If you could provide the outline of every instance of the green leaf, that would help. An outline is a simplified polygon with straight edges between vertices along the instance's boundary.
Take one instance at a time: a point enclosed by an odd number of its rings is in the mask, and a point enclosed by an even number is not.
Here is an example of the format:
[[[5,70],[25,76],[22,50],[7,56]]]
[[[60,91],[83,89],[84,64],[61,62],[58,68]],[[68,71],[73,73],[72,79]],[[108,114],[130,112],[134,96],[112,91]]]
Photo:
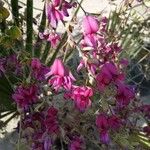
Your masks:
[[[27,0],[27,12],[26,10],[27,14],[26,23],[27,31],[26,46],[26,51],[30,53],[34,58],[34,53],[32,45],[33,41],[33,0]]]
[[[10,14],[8,10],[4,7],[0,7],[0,15],[2,20],[3,20],[9,17]]]
[[[8,36],[9,35],[11,39],[20,39],[22,35],[22,33],[20,29],[16,26],[11,27],[8,31],[7,29],[7,32]]]
[[[47,57],[48,57],[51,46],[49,42],[47,42],[43,53],[42,56],[41,60],[42,60],[43,63],[46,63]]]
[[[2,14],[0,14],[0,24],[2,22],[3,18]]]
[[[13,103],[14,101],[12,100],[12,96],[13,92],[12,88],[8,81],[5,77],[1,77],[0,80],[0,112],[11,111],[15,111],[16,109],[16,108]]]
[[[12,39],[11,38],[7,36],[3,36],[0,40],[0,44],[4,47],[7,48],[11,48],[13,45],[14,44]]]

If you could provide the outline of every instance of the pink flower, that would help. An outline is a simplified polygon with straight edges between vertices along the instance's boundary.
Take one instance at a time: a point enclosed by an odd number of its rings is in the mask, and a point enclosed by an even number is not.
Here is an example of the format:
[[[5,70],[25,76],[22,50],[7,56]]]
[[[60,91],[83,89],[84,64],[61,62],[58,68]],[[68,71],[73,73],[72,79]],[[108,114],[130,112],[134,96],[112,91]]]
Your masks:
[[[118,83],[117,86],[117,96],[116,94],[117,105],[121,108],[127,106],[134,97],[135,96],[133,88],[130,87],[122,83]]]
[[[100,28],[101,33],[102,32],[106,32],[106,27],[108,20],[106,17],[104,17],[101,19]]]
[[[93,91],[90,87],[84,86],[74,86],[72,89],[72,91],[70,95],[70,96],[73,100],[75,104],[76,108],[77,108],[81,111],[85,111],[85,109],[89,108],[91,106],[91,102],[90,97],[93,96]]]
[[[18,87],[15,91],[15,92],[12,96],[12,97],[20,108],[27,109],[28,109],[29,106],[37,102],[38,98],[38,87],[36,85],[24,86],[22,85]]]
[[[94,17],[90,16],[85,16],[83,19],[82,27],[84,32],[84,35],[86,35],[90,34],[95,33],[99,30],[99,26],[98,22]]]
[[[83,139],[82,139],[79,137],[74,137],[71,141],[71,142],[69,146],[69,150],[82,150],[84,145],[84,143]]]
[[[59,35],[55,33],[52,33],[48,36],[50,37],[46,40],[50,42],[53,48],[56,48],[57,45],[60,40],[60,36]]]
[[[71,89],[72,85],[72,82],[76,80],[75,79],[71,73],[64,65],[60,59],[55,59],[55,60],[52,66],[51,67],[50,72],[46,74],[46,78],[47,78],[51,77],[50,78],[48,81],[49,84],[52,85],[52,86],[56,91],[63,87],[64,88],[68,90]]]
[[[56,33],[54,32],[50,32],[50,33],[47,31],[46,31],[42,33],[39,33],[39,37],[42,39],[50,42],[52,47],[55,48],[56,48],[57,45],[60,40],[60,36]]]
[[[76,7],[76,2],[70,3],[66,1],[63,1],[62,5],[62,9],[61,9],[63,13],[64,16],[68,17],[69,16],[68,9],[71,9],[72,7]]]
[[[88,61],[84,60],[81,60],[77,68],[78,73],[83,67],[86,67],[88,70],[89,71],[94,75],[96,74],[96,71],[99,65],[99,63],[96,59],[96,61],[94,61],[94,58],[92,61],[88,60],[90,61],[86,60]]]
[[[59,10],[57,9],[59,8],[56,8],[58,4],[57,2],[53,4],[49,3],[46,3],[46,14],[49,21],[52,27],[55,28],[57,27],[58,21],[63,20],[63,16],[61,11]]]
[[[52,0],[52,2],[47,2],[46,5],[46,14],[49,21],[52,27],[55,28],[57,27],[58,22],[63,20],[65,15],[67,17],[69,16],[68,9],[69,9],[75,6],[75,3],[70,3],[64,0]]]
[[[97,48],[98,44],[98,39],[96,35],[94,34],[89,34],[83,37],[85,38],[82,40],[82,46],[85,47],[90,47],[91,49],[92,50]]]

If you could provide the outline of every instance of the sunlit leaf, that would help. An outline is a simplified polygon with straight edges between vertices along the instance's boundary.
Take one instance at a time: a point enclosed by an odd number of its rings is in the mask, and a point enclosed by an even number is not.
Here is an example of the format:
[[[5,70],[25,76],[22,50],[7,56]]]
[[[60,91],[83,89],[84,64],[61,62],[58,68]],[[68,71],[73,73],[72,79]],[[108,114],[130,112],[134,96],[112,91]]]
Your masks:
[[[11,27],[8,31],[7,29],[7,34],[13,39],[20,39],[22,35],[22,33],[20,29],[16,26]]]
[[[7,19],[8,18],[10,14],[8,10],[4,7],[0,7],[0,12],[2,19]]]

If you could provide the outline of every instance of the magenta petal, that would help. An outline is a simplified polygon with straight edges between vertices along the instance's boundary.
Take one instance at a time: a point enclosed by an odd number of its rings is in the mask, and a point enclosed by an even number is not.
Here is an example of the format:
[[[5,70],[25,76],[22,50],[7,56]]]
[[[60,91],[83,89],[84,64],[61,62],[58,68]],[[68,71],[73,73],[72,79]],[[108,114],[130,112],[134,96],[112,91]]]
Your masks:
[[[57,11],[55,11],[55,15],[58,21],[59,20],[63,20],[63,14],[62,16],[61,12]]]
[[[55,28],[57,27],[58,21],[57,21],[55,16],[53,15],[51,15],[51,22],[50,22],[52,27]]]
[[[98,31],[99,27],[98,22],[94,17],[90,16],[85,16],[83,20],[82,27],[85,34],[85,35],[95,33]]]
[[[60,4],[60,0],[53,0],[53,5],[54,7],[58,7]]]
[[[79,72],[85,65],[83,60],[81,60],[80,63],[77,68],[77,72]]]
[[[102,131],[101,131],[100,135],[100,139],[104,144],[108,144],[110,140],[109,136],[108,131],[104,131],[106,130]]]

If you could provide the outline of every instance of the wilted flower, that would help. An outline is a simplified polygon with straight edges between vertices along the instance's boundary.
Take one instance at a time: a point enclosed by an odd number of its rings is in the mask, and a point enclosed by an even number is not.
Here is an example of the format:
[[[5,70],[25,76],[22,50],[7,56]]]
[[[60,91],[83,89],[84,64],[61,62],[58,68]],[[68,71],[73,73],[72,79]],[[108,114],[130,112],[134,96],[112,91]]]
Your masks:
[[[63,87],[64,88],[68,90],[69,89],[71,89],[73,81],[75,81],[75,79],[71,73],[64,65],[60,59],[55,59],[54,63],[53,64],[50,69],[50,72],[46,74],[46,78],[51,78],[48,81],[49,84],[52,85],[52,86],[56,91]]]

